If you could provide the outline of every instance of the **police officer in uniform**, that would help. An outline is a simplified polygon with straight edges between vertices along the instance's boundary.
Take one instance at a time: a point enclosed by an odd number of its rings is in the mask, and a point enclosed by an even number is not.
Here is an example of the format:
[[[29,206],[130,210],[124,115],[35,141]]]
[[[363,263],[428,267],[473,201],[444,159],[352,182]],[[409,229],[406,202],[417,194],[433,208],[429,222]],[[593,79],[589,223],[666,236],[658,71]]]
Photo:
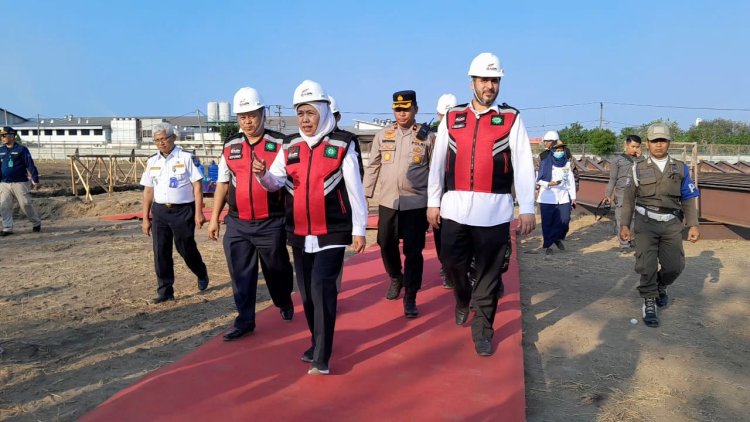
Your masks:
[[[663,123],[655,123],[648,127],[647,134],[649,157],[633,164],[633,183],[626,187],[623,200],[620,234],[621,241],[630,241],[632,237],[628,224],[634,212],[636,216],[634,237],[636,258],[635,271],[641,275],[638,291],[644,300],[642,319],[647,326],[654,327],[659,326],[658,308],[665,308],[669,302],[667,287],[672,284],[684,269],[685,263],[682,241],[682,231],[685,224],[689,227],[687,239],[693,243],[699,240],[697,204],[698,190],[691,178],[686,164],[669,156],[668,151],[672,137],[670,127]]]
[[[440,227],[442,239],[441,259],[448,275],[455,283],[454,294],[456,300],[455,319],[457,325],[463,325],[468,319],[470,302],[473,297],[475,314],[471,331],[476,353],[481,356],[490,356],[492,352],[493,327],[506,252],[510,237],[510,224],[514,217],[513,188],[519,204],[519,233],[525,236],[535,228],[534,203],[534,165],[528,135],[518,110],[505,104],[496,104],[501,77],[504,73],[497,56],[490,53],[481,53],[472,60],[468,74],[474,96],[470,103],[457,106],[449,110],[439,127],[430,169],[428,189],[429,197],[427,216],[432,227]],[[472,288],[468,276],[472,256],[476,261],[477,280]]]
[[[610,172],[609,181],[606,189],[605,196],[602,201],[606,203],[614,204],[615,208],[615,212],[616,226],[618,234],[622,219],[621,220],[623,197],[625,188],[632,183],[632,173],[634,161],[640,157],[642,139],[636,135],[628,135],[625,141],[624,148],[624,152],[613,159],[610,165]],[[626,250],[631,247],[631,243],[620,240],[620,250]],[[633,229],[633,223],[631,219],[630,226],[631,233]]]
[[[231,276],[234,299],[238,312],[233,328],[224,335],[224,341],[232,341],[254,331],[256,298],[259,264],[264,276],[273,304],[279,309],[283,320],[292,321],[294,311],[291,295],[293,288],[293,273],[286,245],[286,233],[284,227],[284,216],[285,210],[283,192],[267,192],[260,184],[252,171],[252,159],[257,156],[271,163],[280,151],[284,135],[264,128],[265,112],[263,101],[258,91],[250,87],[242,87],[235,93],[233,107],[242,132],[230,137],[225,143],[219,165],[219,172],[214,199],[214,205],[208,229],[209,239],[217,240],[220,231],[219,218],[225,203],[229,203],[229,212],[225,218],[226,228],[223,243],[229,271]]]
[[[416,304],[417,291],[421,288],[424,261],[422,253],[428,226],[426,215],[429,166],[435,135],[414,121],[418,110],[416,93],[410,90],[394,92],[392,106],[396,124],[376,133],[373,140],[363,183],[366,197],[372,198],[375,192],[376,185],[380,184],[379,199],[378,241],[385,269],[391,281],[386,297],[389,301],[399,298],[402,285],[405,289],[404,313],[407,318],[415,318],[419,314]],[[403,239],[404,266],[403,273],[399,249],[399,239]]]
[[[156,275],[158,284],[157,296],[151,301],[156,304],[174,299],[174,275],[172,249],[173,242],[178,252],[183,258],[186,264],[197,277],[198,290],[205,290],[209,282],[207,269],[197,248],[194,238],[195,226],[202,227],[205,221],[202,211],[202,176],[190,153],[175,145],[176,136],[172,124],[160,123],[153,127],[153,139],[160,152],[149,158],[140,182],[144,187],[142,232],[146,235],[152,237]]]
[[[0,214],[2,218],[2,229],[0,236],[6,236],[13,233],[13,205],[12,198],[15,197],[21,209],[32,222],[32,232],[41,232],[41,220],[31,200],[30,190],[33,186],[38,188],[39,180],[39,175],[28,148],[15,142],[16,130],[11,127],[7,126],[0,129],[0,135],[3,144],[0,148]],[[28,179],[31,174],[31,180]]]

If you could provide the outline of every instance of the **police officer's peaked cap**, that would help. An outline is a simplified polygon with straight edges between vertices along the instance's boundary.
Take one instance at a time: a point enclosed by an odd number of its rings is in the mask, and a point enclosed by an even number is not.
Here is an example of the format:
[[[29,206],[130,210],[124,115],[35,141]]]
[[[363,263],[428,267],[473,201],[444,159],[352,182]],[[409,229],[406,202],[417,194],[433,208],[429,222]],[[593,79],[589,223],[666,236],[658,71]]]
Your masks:
[[[9,126],[5,126],[0,129],[0,135],[11,134],[16,134],[17,132],[15,129]]]
[[[402,108],[410,108],[417,105],[416,93],[412,90],[405,90],[393,93],[393,102],[392,107],[393,109]]]

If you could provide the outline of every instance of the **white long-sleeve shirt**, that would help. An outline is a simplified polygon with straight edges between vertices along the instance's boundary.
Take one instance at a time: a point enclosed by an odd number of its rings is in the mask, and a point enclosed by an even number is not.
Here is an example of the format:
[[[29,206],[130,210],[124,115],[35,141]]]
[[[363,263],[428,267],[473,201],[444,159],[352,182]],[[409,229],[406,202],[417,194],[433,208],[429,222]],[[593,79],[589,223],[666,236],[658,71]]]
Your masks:
[[[367,220],[367,205],[361,180],[357,154],[353,142],[349,147],[342,163],[342,172],[348,196],[352,209],[352,235],[359,236],[365,236]],[[262,178],[257,178],[262,186],[269,191],[276,191],[284,187],[287,179],[285,154],[279,153]],[[324,247],[319,247],[318,236],[308,235],[305,238],[305,252],[312,253],[335,247],[345,247],[348,245],[331,245]]]
[[[575,182],[574,174],[571,169],[571,164],[569,160],[564,167],[559,167],[552,166],[552,172],[551,181],[561,181],[561,184],[554,186],[549,186],[549,182],[540,180],[536,183],[540,186],[537,202],[547,204],[560,204],[572,202],[576,199]]]
[[[428,207],[440,207],[440,216],[460,224],[487,227],[510,222],[514,217],[514,203],[512,194],[502,194],[468,191],[449,191],[443,194],[444,186],[445,164],[448,150],[449,136],[446,119],[442,119],[439,126],[432,158],[428,183]],[[520,214],[535,214],[534,194],[535,190],[534,164],[528,135],[520,115],[518,115],[510,131],[509,138],[514,175],[514,185]],[[499,107],[495,105],[483,112],[475,112],[471,103],[468,108],[478,116],[492,109],[498,111]]]

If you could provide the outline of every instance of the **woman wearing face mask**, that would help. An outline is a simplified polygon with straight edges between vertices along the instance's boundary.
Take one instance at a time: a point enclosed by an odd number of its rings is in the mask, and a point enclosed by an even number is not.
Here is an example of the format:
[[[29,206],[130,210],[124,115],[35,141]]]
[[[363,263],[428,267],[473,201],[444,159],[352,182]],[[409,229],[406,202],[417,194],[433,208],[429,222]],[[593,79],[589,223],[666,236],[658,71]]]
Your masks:
[[[552,255],[551,244],[555,244],[561,251],[565,249],[563,242],[569,229],[569,225],[572,208],[575,207],[576,193],[574,176],[570,162],[566,156],[565,149],[566,144],[558,139],[549,149],[553,152],[540,161],[537,183],[539,190],[537,201],[540,205],[540,210],[542,218],[543,246],[546,255]]]
[[[295,89],[293,104],[296,110],[299,133],[285,136],[282,149],[268,169],[264,161],[254,156],[253,169],[261,184],[270,191],[286,188],[286,227],[288,243],[292,246],[293,258],[297,281],[311,337],[311,347],[302,354],[302,361],[312,364],[307,374],[324,375],[329,373],[329,361],[331,356],[337,305],[336,281],[342,269],[345,247],[351,244],[356,253],[364,252],[367,207],[361,181],[357,156],[351,133],[335,130],[336,122],[329,108],[329,98],[318,82],[306,80]]]

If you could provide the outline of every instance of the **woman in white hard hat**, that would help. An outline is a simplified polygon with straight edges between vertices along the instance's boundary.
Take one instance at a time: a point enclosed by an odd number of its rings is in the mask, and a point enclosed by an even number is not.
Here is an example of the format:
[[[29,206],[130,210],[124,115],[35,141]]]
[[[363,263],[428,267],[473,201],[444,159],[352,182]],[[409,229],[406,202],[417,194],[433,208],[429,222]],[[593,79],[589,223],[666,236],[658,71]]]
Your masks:
[[[253,162],[253,169],[263,186],[270,191],[286,188],[286,227],[289,243],[292,247],[295,271],[308,325],[312,335],[310,348],[303,353],[302,360],[311,363],[308,375],[328,375],[337,307],[336,280],[342,269],[345,247],[351,243],[356,253],[364,251],[366,243],[365,234],[367,207],[359,174],[359,166],[351,134],[335,131],[335,120],[329,108],[329,98],[318,82],[306,80],[301,83],[294,92],[293,104],[296,110],[299,132],[285,137],[282,154],[277,155],[267,172],[265,161],[257,158]]]
[[[576,194],[574,177],[570,162],[566,155],[565,150],[566,145],[560,140],[556,140],[550,148],[551,154],[540,162],[537,183],[539,190],[537,201],[540,205],[540,211],[542,219],[543,247],[546,255],[552,255],[551,245],[555,244],[560,250],[565,250],[563,242],[568,232],[572,208],[576,203]]]

